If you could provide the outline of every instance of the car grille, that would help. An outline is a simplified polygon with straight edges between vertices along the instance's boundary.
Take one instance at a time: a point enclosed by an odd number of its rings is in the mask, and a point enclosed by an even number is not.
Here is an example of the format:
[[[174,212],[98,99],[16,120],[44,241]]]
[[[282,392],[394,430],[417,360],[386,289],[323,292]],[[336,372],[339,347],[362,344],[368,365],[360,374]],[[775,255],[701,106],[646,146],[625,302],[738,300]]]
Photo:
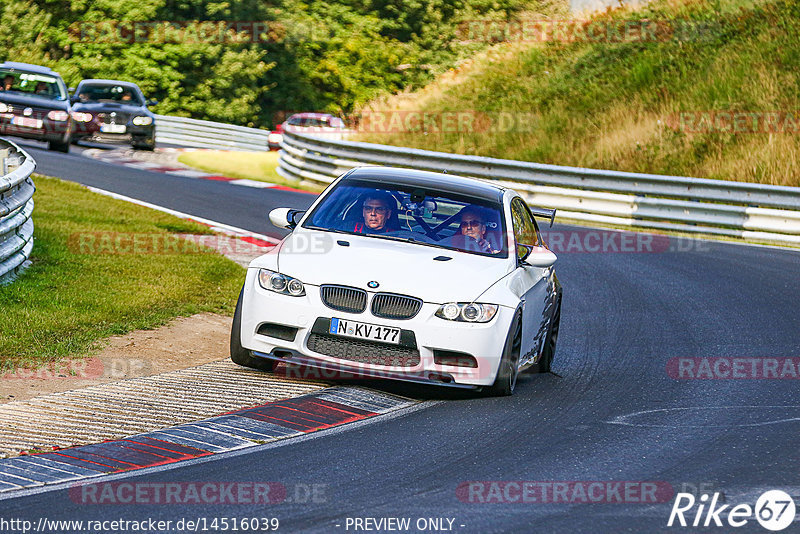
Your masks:
[[[360,289],[343,286],[329,285],[324,285],[320,288],[323,303],[328,307],[337,310],[352,313],[361,313],[366,309],[367,297],[366,291]]]
[[[115,114],[112,121],[112,118],[109,111],[109,113],[98,113],[97,117],[100,122],[106,124],[110,124],[113,122],[115,124],[127,124],[130,117],[128,113],[114,112]]]
[[[317,353],[344,360],[374,365],[397,367],[414,367],[420,363],[420,352],[415,348],[392,345],[364,340],[346,339],[334,336],[312,333],[308,339],[308,348]]]
[[[374,316],[391,319],[409,319],[415,316],[420,310],[423,303],[421,299],[406,296],[387,293],[379,293],[372,299],[371,310]]]

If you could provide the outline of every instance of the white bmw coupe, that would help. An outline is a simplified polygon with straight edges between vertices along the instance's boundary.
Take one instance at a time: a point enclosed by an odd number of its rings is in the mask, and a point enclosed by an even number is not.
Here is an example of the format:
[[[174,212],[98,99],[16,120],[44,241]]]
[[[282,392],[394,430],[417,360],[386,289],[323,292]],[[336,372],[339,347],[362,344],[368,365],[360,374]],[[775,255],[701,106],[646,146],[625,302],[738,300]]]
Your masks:
[[[269,213],[272,223],[292,231],[268,253],[251,261],[235,312],[231,338],[231,358],[236,364],[272,372],[279,363],[338,372],[348,376],[382,378],[482,390],[494,395],[511,395],[520,372],[529,369],[547,373],[553,360],[559,329],[562,290],[552,267],[557,257],[545,247],[534,215],[553,220],[554,210],[529,208],[516,191],[485,182],[444,174],[394,168],[364,167],[347,172],[328,187],[306,212],[282,207]]]

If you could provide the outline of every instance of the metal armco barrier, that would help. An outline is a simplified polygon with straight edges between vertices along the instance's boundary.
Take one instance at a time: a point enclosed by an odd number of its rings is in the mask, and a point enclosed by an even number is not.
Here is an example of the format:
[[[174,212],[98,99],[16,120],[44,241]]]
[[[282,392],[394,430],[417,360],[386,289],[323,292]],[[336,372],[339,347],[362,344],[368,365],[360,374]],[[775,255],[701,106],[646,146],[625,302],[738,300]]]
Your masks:
[[[163,115],[156,115],[156,141],[190,147],[218,149],[258,151],[264,151],[268,150],[267,139],[270,131],[259,129],[201,120]]]
[[[15,144],[4,139],[0,139],[0,159],[2,166],[0,180],[0,285],[11,282],[25,266],[33,247],[33,222],[31,218],[34,207],[33,194],[36,189],[30,176],[35,170],[35,162],[32,157]]]
[[[285,177],[327,184],[350,168],[367,165],[384,165],[436,171],[488,180],[517,190],[532,205],[558,209],[560,217],[585,222],[728,236],[752,240],[800,245],[800,188],[718,180],[612,171],[550,165],[355,142],[329,140],[285,131],[279,155],[279,173]]]

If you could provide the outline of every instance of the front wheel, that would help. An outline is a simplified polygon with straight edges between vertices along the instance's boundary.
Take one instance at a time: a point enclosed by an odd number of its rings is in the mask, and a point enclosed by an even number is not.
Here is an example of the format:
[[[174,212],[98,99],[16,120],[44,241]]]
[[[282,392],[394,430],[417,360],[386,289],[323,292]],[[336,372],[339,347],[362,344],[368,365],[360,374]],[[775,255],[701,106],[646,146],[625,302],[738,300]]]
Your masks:
[[[522,321],[521,312],[517,312],[513,321],[507,338],[495,381],[492,386],[484,389],[485,393],[490,396],[507,396],[512,395],[516,385],[518,373],[518,367],[520,354],[522,333]]]
[[[546,336],[544,346],[540,360],[536,367],[538,373],[546,373],[550,372],[556,349],[560,325],[561,303],[561,299],[559,298],[551,323]]]
[[[253,357],[250,350],[244,348],[241,344],[241,321],[243,293],[244,289],[242,287],[237,303],[234,315],[231,333],[230,344],[230,355],[233,362],[239,365],[268,372],[273,372],[276,362],[266,359]]]

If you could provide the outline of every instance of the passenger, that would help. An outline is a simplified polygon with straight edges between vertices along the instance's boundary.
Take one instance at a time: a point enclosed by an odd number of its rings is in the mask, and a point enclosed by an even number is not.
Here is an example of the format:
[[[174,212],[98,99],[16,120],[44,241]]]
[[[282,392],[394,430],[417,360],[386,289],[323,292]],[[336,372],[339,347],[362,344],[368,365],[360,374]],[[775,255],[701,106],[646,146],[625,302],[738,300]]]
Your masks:
[[[384,233],[390,230],[388,224],[392,216],[393,211],[392,207],[395,203],[391,195],[385,193],[375,192],[367,194],[364,198],[362,208],[363,222],[356,222],[354,226],[353,231],[360,233],[372,234],[377,233]]]
[[[121,98],[121,100],[127,102],[132,100],[132,96],[130,92],[131,91],[125,90],[122,95]]]
[[[473,239],[477,242],[480,252],[485,252],[494,254],[499,251],[493,249],[491,244],[487,241],[486,236],[487,229],[486,218],[484,214],[484,210],[476,206],[467,206],[461,210],[459,214],[460,218],[460,230],[462,235],[467,236]]]
[[[2,87],[0,87],[0,90],[2,90],[6,91],[11,90],[14,84],[15,79],[13,75],[8,74],[4,77]]]
[[[36,84],[34,93],[39,95],[43,95],[48,94],[48,88],[46,83],[41,81]]]

